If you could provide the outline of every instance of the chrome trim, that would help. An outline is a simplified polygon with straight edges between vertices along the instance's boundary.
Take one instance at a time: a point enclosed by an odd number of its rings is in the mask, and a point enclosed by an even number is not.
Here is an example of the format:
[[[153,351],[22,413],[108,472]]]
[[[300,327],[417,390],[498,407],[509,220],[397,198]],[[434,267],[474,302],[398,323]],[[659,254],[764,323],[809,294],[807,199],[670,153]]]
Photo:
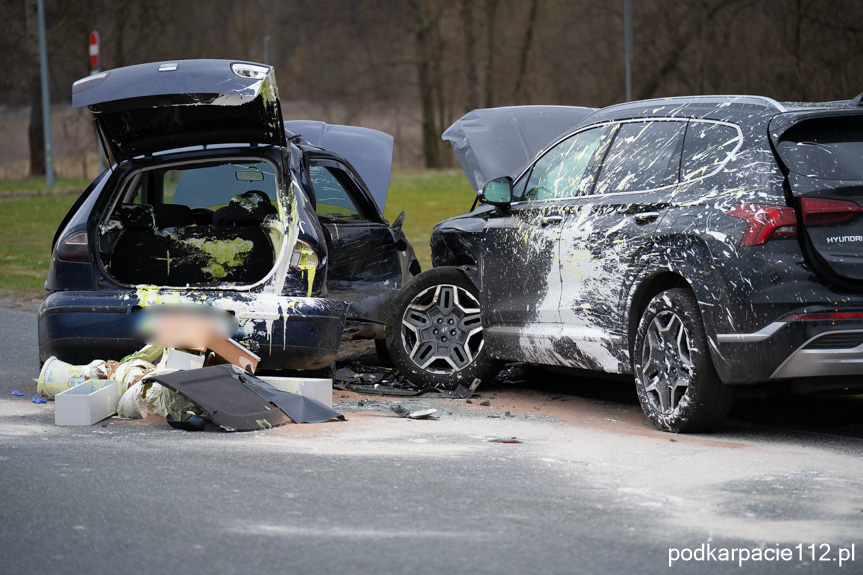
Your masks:
[[[733,343],[756,342],[765,340],[772,336],[780,329],[788,323],[780,320],[766,326],[757,332],[737,334],[733,333],[721,334],[717,334],[716,339],[719,343]]]
[[[829,376],[863,375],[863,345],[854,348],[846,349],[834,349],[808,350],[799,348],[793,353],[775,370],[769,379],[799,378]]]

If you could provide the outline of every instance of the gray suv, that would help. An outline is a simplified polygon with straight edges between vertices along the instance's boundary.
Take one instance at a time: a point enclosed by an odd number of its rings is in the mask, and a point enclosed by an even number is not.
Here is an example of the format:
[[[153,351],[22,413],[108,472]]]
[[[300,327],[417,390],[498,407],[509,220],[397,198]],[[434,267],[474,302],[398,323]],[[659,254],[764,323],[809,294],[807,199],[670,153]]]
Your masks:
[[[710,430],[726,419],[736,390],[779,391],[845,390],[863,385],[863,148],[863,110],[860,99],[820,104],[788,104],[757,96],[704,96],[641,101],[601,109],[532,107],[473,110],[448,129],[443,138],[450,140],[482,204],[471,212],[436,224],[431,241],[434,268],[414,278],[396,299],[387,324],[387,344],[394,364],[413,380],[445,387],[491,377],[505,360],[634,377],[643,411],[658,429],[676,432]]]

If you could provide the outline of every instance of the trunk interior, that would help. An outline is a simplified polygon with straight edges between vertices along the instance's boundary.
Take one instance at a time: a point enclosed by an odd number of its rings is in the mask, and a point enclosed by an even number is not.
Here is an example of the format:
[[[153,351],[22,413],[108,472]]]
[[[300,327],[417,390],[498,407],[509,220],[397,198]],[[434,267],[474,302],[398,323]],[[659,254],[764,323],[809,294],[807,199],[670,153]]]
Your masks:
[[[128,179],[107,217],[99,227],[99,254],[105,268],[118,283],[133,285],[142,284],[175,287],[205,287],[255,284],[263,279],[273,267],[281,246],[282,234],[277,207],[272,201],[277,196],[272,166],[264,162],[250,163],[223,163],[142,171]]]

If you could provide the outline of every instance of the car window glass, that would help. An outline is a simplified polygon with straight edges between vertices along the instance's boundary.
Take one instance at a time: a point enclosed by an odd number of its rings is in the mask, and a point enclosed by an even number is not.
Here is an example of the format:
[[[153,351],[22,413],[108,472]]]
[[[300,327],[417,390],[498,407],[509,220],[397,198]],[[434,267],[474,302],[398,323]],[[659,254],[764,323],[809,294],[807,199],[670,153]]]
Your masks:
[[[355,220],[363,219],[350,195],[341,181],[343,174],[335,168],[319,165],[311,165],[309,171],[310,177],[316,200],[316,213],[321,216],[332,218]]]
[[[600,127],[581,132],[559,143],[536,162],[532,170],[525,189],[523,200],[531,201],[566,198],[578,195],[582,186],[584,173],[597,146],[604,128]]]
[[[792,172],[810,177],[832,179],[863,180],[863,162],[859,161],[863,153],[863,116],[849,116],[818,118],[801,122],[784,133],[777,147],[781,159]]]
[[[674,121],[656,121],[623,123],[602,166],[595,190],[596,194],[630,191],[649,190],[676,183],[678,179],[680,160],[680,150],[686,123]]]
[[[737,129],[731,126],[709,122],[692,121],[687,128],[683,149],[681,165],[681,175],[683,182],[712,174],[724,164],[741,142],[741,136]]]
[[[232,197],[252,191],[259,191],[269,197],[271,202],[277,198],[277,187],[273,165],[266,162],[225,162],[227,163],[186,166],[163,171],[155,170],[143,172],[137,184],[133,203],[158,204],[175,204],[187,206],[193,209],[198,208],[216,209],[228,205]]]

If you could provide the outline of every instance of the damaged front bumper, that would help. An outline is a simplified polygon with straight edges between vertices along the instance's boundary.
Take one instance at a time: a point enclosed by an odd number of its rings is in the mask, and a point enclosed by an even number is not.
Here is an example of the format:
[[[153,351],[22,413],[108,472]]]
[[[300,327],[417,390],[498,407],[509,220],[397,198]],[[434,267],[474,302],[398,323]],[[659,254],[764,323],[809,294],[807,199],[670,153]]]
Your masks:
[[[324,368],[332,364],[338,350],[349,304],[343,301],[317,298],[275,296],[270,294],[222,291],[185,293],[169,290],[139,290],[129,292],[96,293],[90,292],[52,292],[41,302],[38,312],[39,350],[41,362],[52,356],[70,363],[86,363],[94,358],[119,359],[139,349],[143,342],[136,338],[133,312],[144,307],[163,304],[205,304],[226,310],[237,318],[239,328],[234,338],[262,358],[259,369],[281,369],[308,370]]]

